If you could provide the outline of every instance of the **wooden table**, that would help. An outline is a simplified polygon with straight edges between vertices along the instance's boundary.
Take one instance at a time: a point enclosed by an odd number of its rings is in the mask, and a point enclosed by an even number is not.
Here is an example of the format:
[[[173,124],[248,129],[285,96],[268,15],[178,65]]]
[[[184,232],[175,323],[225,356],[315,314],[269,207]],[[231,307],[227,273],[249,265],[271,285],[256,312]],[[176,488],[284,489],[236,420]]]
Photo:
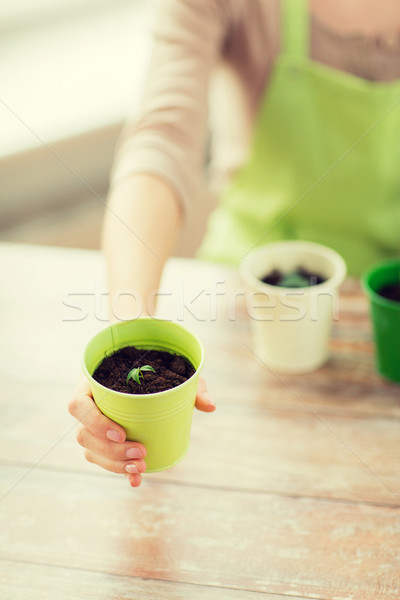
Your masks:
[[[74,422],[67,412],[67,401],[78,374],[82,350],[88,338],[106,322],[102,255],[96,252],[2,244],[0,248],[1,390],[0,417],[0,598],[5,600],[240,599],[306,599],[396,600],[400,598],[400,387],[382,381],[373,371],[373,351],[366,301],[355,281],[347,281],[341,294],[340,319],[334,324],[331,359],[325,367],[309,375],[276,375],[253,356],[243,296],[236,293],[242,287],[234,270],[183,259],[173,259],[166,268],[160,313],[180,318],[202,337],[207,355],[205,375],[218,407],[214,414],[194,413],[191,451],[182,463],[168,472],[146,476],[140,489],[132,490],[124,477],[111,474],[85,462],[74,436]]]

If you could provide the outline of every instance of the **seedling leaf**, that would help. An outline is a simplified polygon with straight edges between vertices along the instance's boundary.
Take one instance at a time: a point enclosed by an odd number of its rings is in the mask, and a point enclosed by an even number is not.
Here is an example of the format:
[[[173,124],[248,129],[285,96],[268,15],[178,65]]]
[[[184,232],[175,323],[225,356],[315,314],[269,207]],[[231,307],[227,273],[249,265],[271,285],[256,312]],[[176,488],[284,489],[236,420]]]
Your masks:
[[[279,285],[283,287],[297,288],[306,287],[310,286],[309,280],[305,277],[296,273],[290,273],[283,277]]]
[[[149,365],[145,365],[139,369],[141,370],[139,371],[148,371],[155,372],[155,369]]]
[[[155,369],[149,365],[144,365],[143,367],[135,368],[131,369],[128,374],[126,379],[126,383],[128,383],[130,379],[132,379],[140,385],[143,379],[143,371],[148,371],[155,372]]]

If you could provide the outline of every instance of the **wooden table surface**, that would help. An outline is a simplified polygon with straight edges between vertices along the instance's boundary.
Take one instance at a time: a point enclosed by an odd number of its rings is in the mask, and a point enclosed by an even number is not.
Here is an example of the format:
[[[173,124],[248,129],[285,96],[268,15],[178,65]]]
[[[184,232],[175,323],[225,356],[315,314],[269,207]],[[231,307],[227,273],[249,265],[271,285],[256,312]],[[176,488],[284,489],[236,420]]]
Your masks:
[[[340,318],[333,326],[330,361],[322,369],[307,375],[277,375],[257,360],[252,352],[248,320],[240,291],[243,287],[234,270],[184,259],[170,260],[165,273],[159,314],[180,319],[201,337],[206,351],[205,377],[218,406],[214,414],[194,413],[191,450],[182,463],[167,472],[145,476],[141,488],[131,490],[126,479],[86,463],[75,439],[74,421],[67,411],[67,402],[79,372],[82,351],[88,338],[106,323],[106,302],[102,256],[97,252],[5,244],[0,245],[0,378],[0,598],[5,600],[254,599],[399,600],[400,594],[400,387],[381,380],[374,372],[370,325],[366,301],[356,281],[346,281],[340,297]]]

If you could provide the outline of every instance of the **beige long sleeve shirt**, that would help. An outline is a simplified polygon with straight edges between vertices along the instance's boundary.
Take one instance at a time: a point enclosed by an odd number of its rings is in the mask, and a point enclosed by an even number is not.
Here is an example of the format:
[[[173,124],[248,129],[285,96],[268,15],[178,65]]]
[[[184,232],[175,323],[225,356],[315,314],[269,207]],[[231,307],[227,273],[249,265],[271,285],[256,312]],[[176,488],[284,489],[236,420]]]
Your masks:
[[[210,164],[208,175],[220,188],[229,177],[246,159],[257,109],[268,84],[275,60],[280,50],[281,13],[279,0],[160,0],[153,29],[154,35],[153,52],[140,111],[125,127],[116,156],[111,178],[112,184],[134,173],[151,173],[171,184],[185,212],[204,195],[205,163]],[[312,59],[334,68],[371,80],[385,81],[400,78],[400,36],[392,32],[369,36],[337,32],[315,16],[310,15],[310,55]]]

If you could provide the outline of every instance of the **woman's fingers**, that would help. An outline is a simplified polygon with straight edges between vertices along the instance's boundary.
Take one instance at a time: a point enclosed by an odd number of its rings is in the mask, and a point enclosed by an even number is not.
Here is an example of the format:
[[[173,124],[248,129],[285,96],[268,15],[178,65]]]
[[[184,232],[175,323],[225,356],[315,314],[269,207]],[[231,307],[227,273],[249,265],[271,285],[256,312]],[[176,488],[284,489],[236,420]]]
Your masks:
[[[81,380],[78,385],[69,403],[68,407],[70,414],[97,436],[105,438],[115,442],[124,442],[127,437],[123,428],[102,414],[95,404],[92,397],[89,383]]]
[[[86,448],[84,453],[87,460],[109,471],[121,474],[136,475],[146,470],[146,464],[144,460],[117,461],[109,458],[104,454],[100,454]]]
[[[137,487],[141,484],[142,478],[141,474],[140,473],[138,474],[128,474],[127,477],[132,487]]]
[[[213,412],[216,408],[215,404],[207,390],[206,384],[204,378],[200,376],[198,387],[195,404],[196,408],[202,411],[207,412]]]
[[[138,442],[115,443],[106,439],[97,436],[85,426],[78,424],[77,426],[76,435],[78,443],[85,448],[90,450],[94,454],[100,455],[117,464],[123,461],[130,461],[134,460],[139,466],[139,471],[144,472],[146,469],[146,462],[143,460],[146,455],[146,448]],[[120,469],[107,469],[116,472],[121,472]]]
[[[79,422],[77,426],[76,434],[79,444],[85,448],[85,456],[87,460],[109,471],[124,474],[128,477],[132,488],[140,485],[142,479],[141,475],[146,469],[146,463],[144,459],[146,455],[146,448],[138,442],[126,441],[126,435],[124,429],[101,413],[93,400],[89,384],[85,378],[81,378],[68,406],[69,411]]]

